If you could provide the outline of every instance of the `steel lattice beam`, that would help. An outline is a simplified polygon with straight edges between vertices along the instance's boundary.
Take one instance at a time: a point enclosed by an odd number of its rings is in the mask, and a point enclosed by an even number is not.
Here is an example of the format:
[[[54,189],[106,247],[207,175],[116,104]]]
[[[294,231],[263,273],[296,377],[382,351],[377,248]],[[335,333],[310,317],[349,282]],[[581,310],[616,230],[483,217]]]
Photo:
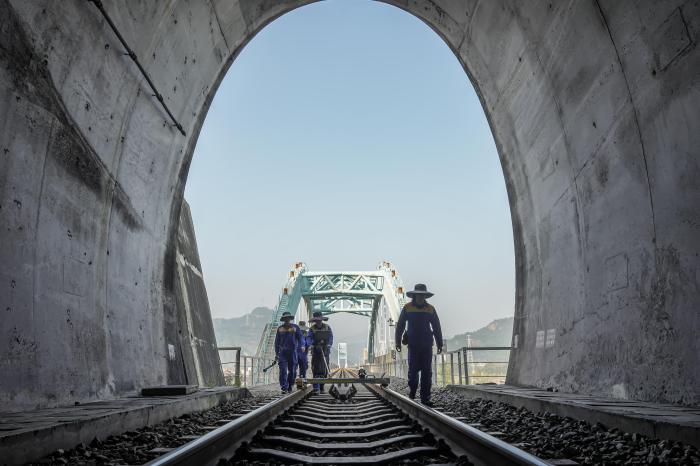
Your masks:
[[[291,271],[270,323],[266,327],[258,348],[258,355],[265,359],[274,358],[274,338],[281,314],[286,311],[295,314],[302,298],[309,314],[318,310],[325,315],[340,313],[347,313],[369,317],[367,349],[370,362],[376,356],[388,353],[393,346],[393,329],[388,329],[392,322],[396,322],[400,311],[406,300],[404,288],[397,271],[387,262],[382,262],[375,271],[338,271],[315,272],[308,271],[304,263],[297,263]]]

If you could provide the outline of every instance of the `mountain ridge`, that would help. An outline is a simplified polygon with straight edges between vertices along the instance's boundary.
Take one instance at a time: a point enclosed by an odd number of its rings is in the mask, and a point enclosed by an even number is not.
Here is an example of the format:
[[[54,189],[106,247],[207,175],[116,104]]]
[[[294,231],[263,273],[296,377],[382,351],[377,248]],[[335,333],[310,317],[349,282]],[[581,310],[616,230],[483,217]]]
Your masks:
[[[216,339],[218,347],[229,346],[240,346],[244,355],[254,356],[264,327],[269,321],[274,309],[262,306],[254,308],[250,313],[234,318],[213,318]],[[512,336],[513,316],[494,319],[488,324],[476,330],[469,332],[462,332],[446,339],[446,350],[454,350],[467,346],[467,333],[472,347],[503,347],[510,346]],[[507,360],[508,351],[481,351],[475,350],[473,354],[474,360],[491,360],[496,361]],[[355,337],[347,339],[350,363],[357,363],[355,356],[361,354],[361,348],[355,348],[359,345],[364,346],[365,342],[356,341]],[[336,337],[337,342],[344,341],[338,337]]]

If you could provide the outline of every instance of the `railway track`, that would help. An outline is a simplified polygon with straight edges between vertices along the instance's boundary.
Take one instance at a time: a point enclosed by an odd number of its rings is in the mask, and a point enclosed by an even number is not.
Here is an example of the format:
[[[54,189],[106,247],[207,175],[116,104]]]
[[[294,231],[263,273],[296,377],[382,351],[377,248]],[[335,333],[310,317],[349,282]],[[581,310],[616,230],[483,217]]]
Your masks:
[[[203,436],[148,463],[149,466],[183,465],[274,464],[436,464],[513,465],[545,465],[550,464],[521,450],[439,412],[421,405],[394,391],[376,384],[357,384],[357,392],[348,400],[342,401],[329,394],[314,395],[310,385],[271,402]],[[335,380],[348,379],[357,374],[342,370],[331,375]],[[341,392],[349,390],[351,383],[342,383],[337,385]]]

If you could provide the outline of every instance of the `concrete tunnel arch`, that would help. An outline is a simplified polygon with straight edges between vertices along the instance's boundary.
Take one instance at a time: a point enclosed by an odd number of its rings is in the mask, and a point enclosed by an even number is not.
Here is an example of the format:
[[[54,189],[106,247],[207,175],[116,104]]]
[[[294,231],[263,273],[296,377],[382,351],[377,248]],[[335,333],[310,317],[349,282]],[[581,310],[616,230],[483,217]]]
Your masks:
[[[480,97],[497,145],[511,205],[516,256],[516,310],[509,383],[625,398],[697,404],[700,379],[697,308],[700,303],[700,193],[697,149],[700,145],[700,54],[697,49],[700,9],[691,1],[629,3],[608,1],[547,2],[419,0],[388,0],[429,25],[457,55]],[[26,2],[2,0],[0,42],[3,156],[0,160],[0,216],[4,225],[0,247],[3,319],[0,376],[0,407],[50,405],[116,396],[146,385],[182,382],[188,364],[215,363],[213,341],[204,341],[200,356],[175,351],[182,312],[175,269],[178,263],[197,268],[180,253],[182,196],[194,145],[217,86],[241,49],[264,25],[309,1],[242,0],[114,2],[105,7],[148,70],[188,137],[173,128],[98,12],[89,2]],[[195,315],[206,326],[209,315]]]

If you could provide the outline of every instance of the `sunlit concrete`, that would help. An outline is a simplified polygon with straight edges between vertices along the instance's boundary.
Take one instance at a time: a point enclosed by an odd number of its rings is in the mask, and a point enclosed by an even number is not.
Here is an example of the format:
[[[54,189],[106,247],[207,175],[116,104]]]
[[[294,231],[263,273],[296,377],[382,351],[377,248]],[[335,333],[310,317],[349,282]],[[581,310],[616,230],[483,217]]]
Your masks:
[[[515,350],[510,364],[509,383],[625,398],[697,404],[700,378],[698,310],[700,306],[700,53],[697,48],[700,14],[696,1],[613,1],[406,0],[392,2],[429,24],[458,56],[481,98],[497,144],[511,204],[516,256]],[[106,8],[149,72],[188,136],[183,137],[169,121],[94,6],[85,0],[49,1],[0,0],[0,226],[0,313],[0,407],[46,405],[115,396],[139,387],[183,379],[186,365],[175,365],[170,347],[182,348],[175,323],[184,310],[177,306],[177,236],[184,185],[197,136],[218,85],[232,61],[254,34],[276,17],[307,2],[246,0],[106,2]]]

